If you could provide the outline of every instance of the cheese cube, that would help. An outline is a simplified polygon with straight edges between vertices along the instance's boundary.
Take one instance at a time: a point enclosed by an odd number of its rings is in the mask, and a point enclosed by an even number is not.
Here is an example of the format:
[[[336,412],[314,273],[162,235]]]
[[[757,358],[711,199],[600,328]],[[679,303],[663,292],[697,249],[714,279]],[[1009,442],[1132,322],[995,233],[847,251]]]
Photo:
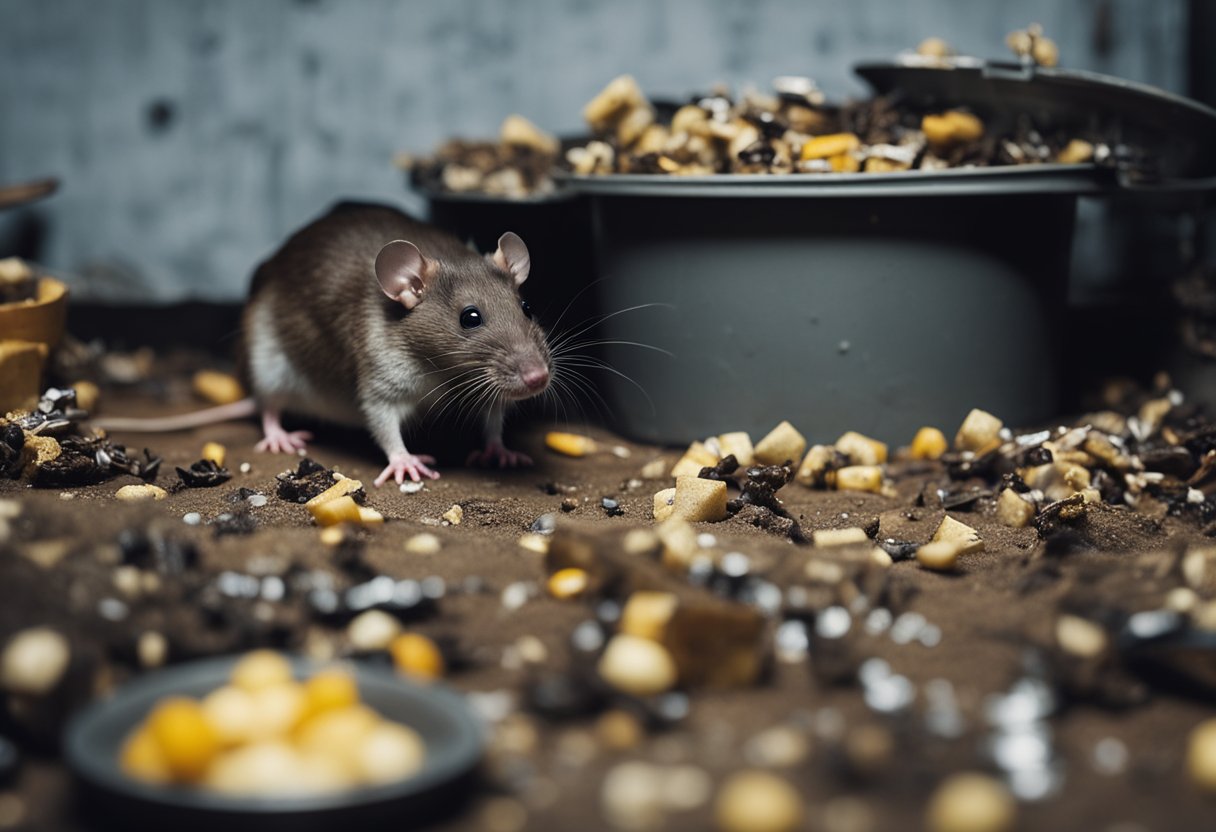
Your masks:
[[[690,522],[706,521],[715,522],[726,518],[727,487],[725,482],[686,476],[677,478],[672,515]]]
[[[754,446],[754,458],[757,463],[768,465],[778,465],[801,459],[806,449],[807,443],[805,437],[800,433],[787,421],[783,421]]]

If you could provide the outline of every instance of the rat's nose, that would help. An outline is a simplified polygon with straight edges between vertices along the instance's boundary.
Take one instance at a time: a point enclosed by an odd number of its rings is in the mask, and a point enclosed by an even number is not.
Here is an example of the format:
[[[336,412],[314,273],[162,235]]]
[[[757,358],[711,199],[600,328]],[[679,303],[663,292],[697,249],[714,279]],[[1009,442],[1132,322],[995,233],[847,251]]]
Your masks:
[[[550,372],[548,368],[542,365],[536,365],[531,367],[521,368],[520,377],[527,389],[533,392],[538,392],[546,386],[550,377]]]

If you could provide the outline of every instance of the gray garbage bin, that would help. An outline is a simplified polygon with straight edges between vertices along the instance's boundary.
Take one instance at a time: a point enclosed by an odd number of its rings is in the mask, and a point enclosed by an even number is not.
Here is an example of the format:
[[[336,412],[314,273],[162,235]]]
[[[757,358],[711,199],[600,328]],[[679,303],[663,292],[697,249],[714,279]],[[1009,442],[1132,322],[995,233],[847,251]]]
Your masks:
[[[605,357],[620,374],[601,377],[615,428],[636,439],[675,444],[734,428],[761,434],[782,418],[791,420],[817,441],[830,441],[847,429],[861,430],[891,442],[906,442],[922,424],[952,429],[971,407],[984,407],[1013,424],[1028,425],[1057,415],[1063,366],[1086,356],[1061,352],[1076,197],[1120,194],[1172,204],[1194,202],[1212,189],[1216,111],[1150,88],[1092,74],[977,64],[948,69],[894,64],[868,64],[858,70],[880,93],[894,90],[920,105],[969,106],[993,123],[1025,113],[1049,122],[1081,124],[1156,155],[1147,169],[1053,164],[877,174],[661,176],[653,175],[569,176],[564,186],[589,197],[595,234],[596,297],[602,312],[642,307],[604,321]]]

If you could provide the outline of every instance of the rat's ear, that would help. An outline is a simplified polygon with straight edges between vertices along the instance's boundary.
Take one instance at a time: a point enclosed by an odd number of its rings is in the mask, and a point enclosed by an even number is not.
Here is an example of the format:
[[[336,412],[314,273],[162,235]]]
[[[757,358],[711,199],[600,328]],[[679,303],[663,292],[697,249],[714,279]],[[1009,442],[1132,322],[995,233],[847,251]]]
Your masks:
[[[434,271],[434,265],[424,257],[415,244],[402,240],[398,240],[386,244],[377,255],[375,263],[376,276],[383,291],[390,298],[401,303],[408,309],[412,309],[422,300]]]
[[[491,263],[511,275],[514,279],[515,285],[519,286],[527,279],[530,269],[530,257],[527,247],[519,236],[512,232],[506,232],[499,238],[497,250],[492,254],[487,256]]]

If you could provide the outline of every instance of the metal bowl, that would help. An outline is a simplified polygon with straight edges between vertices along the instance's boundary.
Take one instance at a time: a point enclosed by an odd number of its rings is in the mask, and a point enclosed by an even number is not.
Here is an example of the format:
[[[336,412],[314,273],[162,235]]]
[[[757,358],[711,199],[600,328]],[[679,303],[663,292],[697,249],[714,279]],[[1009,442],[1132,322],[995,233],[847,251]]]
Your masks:
[[[70,723],[65,738],[65,756],[78,781],[81,801],[80,818],[92,828],[103,829],[244,830],[330,830],[341,824],[350,828],[409,828],[452,811],[471,790],[469,781],[484,749],[480,722],[459,695],[442,687],[413,685],[387,670],[357,665],[354,670],[362,701],[386,718],[410,726],[423,737],[427,754],[423,769],[412,777],[395,783],[311,796],[258,797],[222,795],[181,786],[159,786],[133,780],[121,772],[117,760],[123,740],[162,698],[175,695],[200,697],[227,683],[238,656],[196,661],[144,676],[122,687],[113,696],[89,706]],[[320,666],[304,659],[292,660],[297,679],[311,675]]]

